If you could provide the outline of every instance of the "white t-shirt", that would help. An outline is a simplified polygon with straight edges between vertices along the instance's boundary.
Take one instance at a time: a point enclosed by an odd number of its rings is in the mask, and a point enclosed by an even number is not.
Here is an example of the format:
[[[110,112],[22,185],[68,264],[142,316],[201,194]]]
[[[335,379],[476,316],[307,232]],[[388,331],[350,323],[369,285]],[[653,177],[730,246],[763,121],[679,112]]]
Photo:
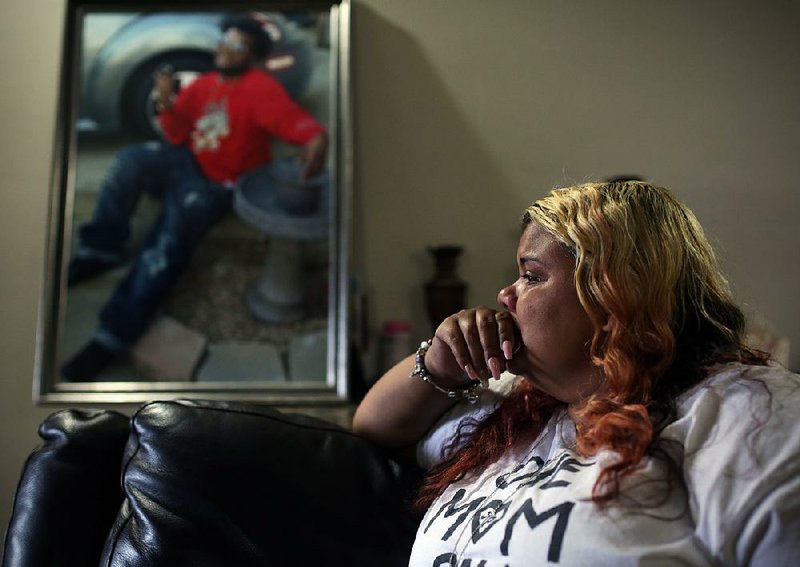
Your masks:
[[[608,450],[588,459],[574,452],[575,425],[563,411],[555,415],[535,443],[512,449],[498,462],[477,474],[452,485],[431,505],[420,524],[410,561],[412,567],[502,567],[557,564],[573,566],[674,565],[755,565],[768,567],[800,565],[800,377],[777,366],[759,367],[731,364],[719,367],[713,376],[678,399],[678,418],[662,432],[662,437],[678,442],[671,450],[681,464],[685,484],[666,481],[669,469],[662,459],[646,458],[642,467],[624,479],[620,496],[603,509],[589,501],[598,472],[616,457]],[[518,378],[506,375],[483,394],[478,404],[460,404],[443,417],[418,446],[418,462],[428,466],[435,464],[463,418],[489,414]]]

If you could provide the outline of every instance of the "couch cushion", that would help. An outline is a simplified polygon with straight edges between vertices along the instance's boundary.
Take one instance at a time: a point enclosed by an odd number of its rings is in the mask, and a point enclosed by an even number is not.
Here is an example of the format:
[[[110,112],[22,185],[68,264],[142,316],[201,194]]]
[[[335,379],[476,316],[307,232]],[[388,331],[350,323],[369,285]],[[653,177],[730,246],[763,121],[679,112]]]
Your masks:
[[[128,435],[128,417],[111,411],[70,409],[57,412],[40,424],[39,433],[44,442],[26,461],[16,493],[11,521],[6,534],[3,567],[9,567],[83,567],[97,564],[106,539],[123,499],[119,483],[119,475],[123,452]]]
[[[122,481],[126,499],[104,552],[104,565],[149,566],[178,565],[205,566],[316,565],[377,566],[406,565],[419,518],[408,511],[409,489],[418,478],[417,471],[404,469],[370,443],[335,425],[307,416],[283,414],[271,408],[243,403],[181,401],[155,402],[142,407],[132,419],[132,432],[127,449]]]

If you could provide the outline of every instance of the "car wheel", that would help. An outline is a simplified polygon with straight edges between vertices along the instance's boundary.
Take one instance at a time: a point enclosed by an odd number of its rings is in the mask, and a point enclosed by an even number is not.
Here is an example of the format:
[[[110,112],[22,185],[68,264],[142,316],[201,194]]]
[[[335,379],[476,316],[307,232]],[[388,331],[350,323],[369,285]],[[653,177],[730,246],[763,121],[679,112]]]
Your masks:
[[[143,65],[132,75],[123,91],[124,97],[121,106],[124,112],[123,117],[125,125],[129,131],[149,137],[160,137],[161,134],[152,98],[154,83],[153,75],[156,70],[164,65],[168,65],[172,67],[179,84],[178,88],[187,85],[199,74],[211,70],[213,66],[213,55],[202,53],[178,53],[160,57]]]

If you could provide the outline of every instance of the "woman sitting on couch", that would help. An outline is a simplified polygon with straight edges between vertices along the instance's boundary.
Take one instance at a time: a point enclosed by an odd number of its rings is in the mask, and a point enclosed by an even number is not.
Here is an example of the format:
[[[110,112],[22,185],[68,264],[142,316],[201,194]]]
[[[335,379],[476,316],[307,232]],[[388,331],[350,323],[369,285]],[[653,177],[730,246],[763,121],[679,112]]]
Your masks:
[[[692,212],[664,189],[641,182],[591,183],[554,191],[526,210],[516,258],[520,277],[498,293],[501,311],[480,306],[449,316],[415,354],[389,371],[369,392],[355,414],[354,430],[387,448],[415,448],[418,463],[429,470],[416,504],[428,510],[418,530],[411,560],[413,566],[572,565],[674,564],[691,565],[790,565],[800,554],[800,378],[742,344],[744,318],[718,268],[711,248]]]

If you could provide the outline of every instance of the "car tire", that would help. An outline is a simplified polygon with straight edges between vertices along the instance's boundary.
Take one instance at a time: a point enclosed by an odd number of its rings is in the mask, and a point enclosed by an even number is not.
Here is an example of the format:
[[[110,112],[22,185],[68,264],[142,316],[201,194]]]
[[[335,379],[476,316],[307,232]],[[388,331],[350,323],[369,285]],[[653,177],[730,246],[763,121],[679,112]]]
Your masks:
[[[123,100],[120,106],[123,110],[123,118],[125,126],[130,132],[152,138],[161,136],[160,130],[151,95],[154,87],[153,75],[156,70],[165,65],[170,65],[179,79],[181,74],[202,73],[213,69],[213,55],[209,53],[175,53],[161,56],[142,65],[132,74],[123,91]]]

